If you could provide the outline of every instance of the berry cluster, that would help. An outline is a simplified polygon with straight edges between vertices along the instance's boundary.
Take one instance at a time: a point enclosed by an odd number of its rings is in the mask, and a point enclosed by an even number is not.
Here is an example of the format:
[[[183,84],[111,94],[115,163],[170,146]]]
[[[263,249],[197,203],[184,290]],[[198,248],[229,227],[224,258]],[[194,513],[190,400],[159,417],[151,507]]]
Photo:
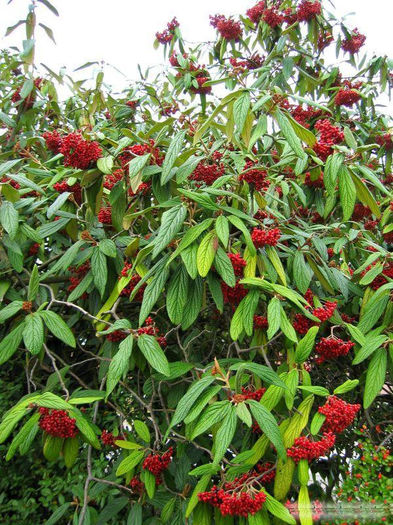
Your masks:
[[[98,219],[101,224],[105,224],[110,225],[112,224],[112,211],[111,206],[107,206],[101,208],[98,213]]]
[[[334,39],[333,35],[328,31],[323,32],[319,33],[318,38],[317,45],[319,50],[322,51],[332,43]]]
[[[332,317],[337,306],[337,302],[331,302],[327,301],[324,306],[315,308],[310,312],[321,321],[319,322],[324,322]],[[312,321],[303,315],[301,314],[295,314],[293,322],[293,326],[298,333],[302,335],[306,334],[309,329],[313,326],[316,326],[318,323]],[[310,298],[306,300],[310,302]]]
[[[268,328],[268,321],[266,317],[261,315],[254,315],[253,319],[253,323],[254,329],[265,330],[269,329]]]
[[[263,387],[256,390],[252,390],[251,387],[242,387],[242,396],[244,397],[244,401],[246,399],[250,399],[255,400],[259,402],[266,391],[266,388]]]
[[[226,40],[232,40],[237,41],[241,38],[242,34],[242,29],[240,23],[235,21],[231,18],[227,18],[223,15],[216,15],[214,16],[210,16],[210,23],[213,27],[217,29],[222,38]]]
[[[277,9],[273,8],[267,8],[264,12],[262,17],[264,21],[265,22],[273,29],[280,25],[284,22],[285,18]]]
[[[222,292],[223,294],[224,304],[227,303],[233,306],[237,306],[241,301],[248,293],[247,289],[241,284],[237,281],[234,287],[231,287],[224,282],[222,282],[221,285]]]
[[[302,1],[298,7],[297,15],[297,19],[299,22],[304,21],[308,22],[314,18],[321,13],[321,5],[319,1],[302,0]]]
[[[336,106],[342,106],[351,107],[361,99],[361,95],[356,91],[349,89],[340,89],[337,93],[334,99],[334,102]]]
[[[121,436],[115,436],[110,432],[104,429],[101,434],[101,441],[105,446],[116,447],[115,441],[119,440],[123,440],[125,439]]]
[[[172,21],[167,24],[167,28],[162,32],[158,32],[156,33],[156,37],[159,42],[164,45],[170,42],[173,38],[175,31],[176,27],[180,26],[176,18],[173,18]]]
[[[251,235],[252,240],[256,248],[262,248],[267,245],[272,246],[276,246],[281,236],[281,232],[279,228],[274,228],[270,230],[263,230],[258,228],[254,228]]]
[[[246,181],[250,186],[253,190],[260,191],[266,191],[268,188],[270,183],[267,179],[267,171],[259,168],[255,168],[254,165],[255,163],[252,161],[247,161],[243,172],[240,174],[239,179],[241,181]]]
[[[123,169],[128,169],[128,163],[136,156],[142,156],[146,154],[150,154],[149,164],[161,166],[164,160],[164,156],[159,149],[155,147],[155,143],[153,139],[150,139],[148,143],[142,144],[135,144],[132,146],[125,148],[119,157],[120,162]]]
[[[247,10],[246,14],[255,25],[258,25],[262,18],[266,5],[264,0],[260,1],[256,5],[251,8]]]
[[[243,276],[243,271],[247,264],[245,260],[238,254],[228,253],[227,255],[231,261],[235,275],[238,276]]]
[[[144,485],[140,480],[138,477],[134,476],[131,480],[130,482],[130,486],[133,492],[139,495],[141,495],[144,489]]]
[[[62,138],[56,129],[52,132],[46,132],[42,135],[45,140],[47,148],[54,153],[59,153],[61,144],[62,142]]]
[[[200,183],[204,182],[206,185],[210,185],[214,183],[218,178],[224,175],[225,169],[225,165],[221,162],[222,154],[218,152],[214,152],[211,160],[202,160],[197,166],[189,178]]]
[[[102,155],[102,150],[96,141],[86,141],[79,132],[71,133],[62,138],[58,151],[64,155],[64,166],[68,166],[83,170],[89,168],[89,166],[96,162]]]
[[[308,129],[310,125],[308,122],[321,116],[322,110],[316,110],[311,107],[307,107],[305,110],[302,105],[296,105],[294,106],[289,106],[288,108],[290,112],[294,119],[302,125]]]
[[[367,206],[364,205],[360,203],[356,203],[354,209],[352,216],[352,220],[357,221],[359,221],[372,215],[371,209]]]
[[[151,335],[156,337],[157,341],[161,347],[165,347],[167,346],[167,342],[165,337],[163,336],[159,336],[159,330],[155,323],[155,322],[152,317],[149,316],[145,321],[145,325],[137,329],[138,335]]]
[[[313,315],[318,318],[321,322],[325,322],[326,321],[332,317],[335,311],[337,306],[337,302],[334,302],[326,301],[324,305],[325,306],[318,307],[312,310],[312,315]]]
[[[306,172],[305,177],[305,182],[304,180],[305,185],[311,188],[323,188],[324,186],[323,178],[323,174],[321,171],[317,178],[313,177],[311,177],[311,173],[310,172]]]
[[[344,135],[342,131],[336,126],[332,125],[328,119],[324,119],[316,122],[315,127],[320,134],[320,138],[313,147],[313,148],[316,153],[321,159],[325,161],[329,155],[333,153],[332,145],[338,144],[344,140]]]
[[[66,411],[62,410],[51,409],[40,407],[39,410],[40,415],[39,426],[44,432],[54,437],[65,438],[74,438],[78,434],[78,430],[76,426],[76,420],[68,415]]]
[[[106,335],[106,339],[109,341],[114,343],[119,342],[125,339],[128,335],[127,333],[121,330],[116,330]]]
[[[146,457],[142,465],[143,469],[148,470],[155,476],[157,485],[161,484],[162,480],[161,476],[163,471],[167,469],[172,460],[173,452],[173,448],[171,447],[163,454],[151,454]]]
[[[232,67],[239,72],[243,72],[247,70],[252,70],[260,68],[263,64],[264,60],[258,53],[254,53],[254,54],[244,60],[239,60],[232,56],[229,60]]]
[[[203,492],[198,494],[199,501],[209,504],[219,509],[220,513],[224,516],[228,515],[233,516],[238,516],[247,517],[249,514],[254,515],[261,509],[266,499],[266,496],[264,492],[256,492],[255,490],[245,491],[233,492],[232,483],[226,483],[223,488],[218,488],[217,486],[213,486],[211,490],[207,492]]]
[[[327,360],[338,358],[338,357],[347,355],[351,349],[355,344],[351,341],[345,341],[341,339],[333,337],[329,337],[325,338],[321,338],[315,349],[319,356],[316,362],[321,363]]]
[[[116,183],[124,179],[125,174],[123,169],[117,169],[111,174],[107,174],[104,179],[103,185],[106,189],[110,190],[114,187]]]
[[[75,200],[78,204],[81,204],[82,200],[82,189],[80,184],[76,182],[72,185],[73,186],[68,185],[67,181],[63,181],[63,182],[56,183],[53,185],[53,189],[59,193],[70,192],[72,193]]]
[[[125,288],[121,291],[120,295],[129,297],[136,286],[140,282],[141,278],[138,274],[132,276],[130,281]],[[143,301],[143,296],[145,288],[146,288],[146,284],[143,284],[138,290],[133,300],[139,302]],[[126,262],[121,272],[121,276],[127,277],[129,272],[132,268],[132,264]]]
[[[387,134],[380,135],[375,138],[376,142],[381,146],[385,147],[386,150],[392,150],[393,148],[393,136],[389,133],[385,133]],[[390,179],[389,182],[391,182]]]
[[[326,418],[321,429],[324,432],[332,432],[336,434],[343,432],[349,425],[351,425],[357,414],[360,409],[360,404],[351,404],[333,395],[334,396],[329,396],[324,406],[319,407],[318,412],[326,416]]]
[[[69,277],[70,284],[67,289],[69,293],[74,290],[78,286],[90,269],[90,260],[77,267],[69,267],[68,269],[73,275]],[[87,297],[86,293],[82,295],[82,299]]]
[[[28,254],[29,256],[33,256],[37,254],[40,247],[40,244],[38,243],[34,243],[29,247]]]
[[[336,437],[332,432],[325,432],[322,439],[319,441],[312,441],[306,437],[303,436],[296,438],[293,446],[287,450],[287,455],[293,459],[296,463],[305,458],[309,462],[322,456],[325,456],[328,451],[334,446]]]
[[[341,46],[344,51],[348,52],[353,55],[357,53],[364,44],[366,39],[366,36],[359,33],[358,29],[357,28],[353,30],[352,35],[348,38],[342,41]]]

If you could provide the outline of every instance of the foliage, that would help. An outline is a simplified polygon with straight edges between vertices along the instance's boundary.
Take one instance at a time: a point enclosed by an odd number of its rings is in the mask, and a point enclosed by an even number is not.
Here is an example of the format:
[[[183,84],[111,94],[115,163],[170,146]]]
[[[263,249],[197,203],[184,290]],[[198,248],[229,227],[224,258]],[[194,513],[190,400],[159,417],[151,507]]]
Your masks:
[[[192,47],[183,38],[176,18],[158,35],[155,46],[163,45],[170,64],[153,80],[146,74],[117,98],[104,83],[104,70],[97,72],[94,87],[48,69],[39,74],[34,64],[35,35],[39,26],[52,38],[50,29],[37,22],[40,9],[57,10],[46,0],[38,0],[19,24],[27,30],[22,50],[2,51],[0,94],[1,280],[1,379],[4,392],[0,440],[11,482],[1,486],[2,519],[22,523],[90,523],[258,525],[296,522],[282,503],[298,501],[301,525],[312,523],[310,498],[330,499],[341,480],[340,469],[356,447],[351,425],[386,421],[392,402],[392,277],[392,138],[389,119],[376,111],[378,97],[392,88],[391,59],[362,56],[364,36],[339,22],[318,2],[284,0],[278,7],[261,2],[235,20],[218,15],[210,18],[218,39]],[[13,471],[27,464],[29,484],[43,487],[38,498]],[[346,77],[326,58],[335,41],[337,57],[352,74]],[[65,101],[58,96],[58,86],[67,81],[73,92]]]

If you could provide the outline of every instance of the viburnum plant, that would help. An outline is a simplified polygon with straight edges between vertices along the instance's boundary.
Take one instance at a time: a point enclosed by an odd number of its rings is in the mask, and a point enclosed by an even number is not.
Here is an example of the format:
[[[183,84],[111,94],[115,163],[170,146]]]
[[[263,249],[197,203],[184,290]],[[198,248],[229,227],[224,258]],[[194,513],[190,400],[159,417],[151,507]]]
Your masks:
[[[39,26],[52,38],[50,28],[36,22],[41,8],[57,9],[47,0],[37,0],[18,25],[27,29],[22,51],[4,50],[0,66],[1,310],[0,374],[3,386],[17,383],[21,398],[8,406],[0,425],[0,439],[9,471],[20,453],[30,466],[42,447],[44,467],[54,478],[68,476],[69,482],[38,515],[36,523],[117,524],[263,525],[296,522],[289,510],[295,507],[302,525],[318,520],[314,499],[329,500],[337,491],[342,465],[355,454],[355,426],[376,425],[389,418],[393,399],[393,304],[392,137],[391,120],[376,111],[378,97],[392,88],[392,61],[384,57],[367,58],[362,51],[366,37],[357,29],[343,25],[318,1],[261,1],[235,18],[213,13],[210,20],[217,40],[192,46],[184,40],[176,18],[156,35],[156,47],[162,46],[169,63],[154,80],[141,72],[141,79],[116,98],[104,83],[104,72],[99,70],[93,87],[47,68],[39,72],[34,65],[34,46]],[[68,83],[73,95],[62,101],[57,94],[58,83]],[[32,523],[32,515],[15,522]],[[336,66],[329,57],[335,46]]]

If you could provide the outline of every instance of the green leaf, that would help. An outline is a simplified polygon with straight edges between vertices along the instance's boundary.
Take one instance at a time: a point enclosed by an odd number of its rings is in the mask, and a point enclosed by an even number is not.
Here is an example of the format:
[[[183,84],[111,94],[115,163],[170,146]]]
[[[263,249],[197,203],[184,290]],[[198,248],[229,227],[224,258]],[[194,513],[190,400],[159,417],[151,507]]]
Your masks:
[[[19,222],[19,216],[18,212],[14,207],[13,203],[8,201],[4,201],[0,207],[0,222],[9,235],[10,239],[14,239],[18,230]]]
[[[203,284],[202,279],[198,276],[195,280],[190,282],[190,288],[188,294],[187,306],[184,310],[181,322],[182,330],[187,330],[194,322],[197,319],[202,307],[203,295]]]
[[[101,447],[100,443],[96,435],[94,427],[87,421],[79,410],[74,406],[70,412],[70,416],[76,419],[76,425],[79,430],[85,438],[94,448],[98,449],[102,448]]]
[[[38,292],[39,284],[39,279],[38,268],[36,264],[35,264],[31,273],[28,290],[28,301],[33,301],[35,298]]]
[[[336,153],[329,156],[327,160],[324,172],[324,184],[327,191],[329,195],[334,195],[336,187],[338,175],[342,165],[343,159],[343,155],[340,153]]]
[[[296,343],[298,342],[296,333],[287,316],[283,307],[280,304],[280,326],[282,331],[289,340]]]
[[[362,362],[366,359],[385,343],[387,340],[387,336],[383,335],[378,336],[371,336],[367,338],[364,345],[357,352],[355,357],[352,362],[353,365],[356,365]]]
[[[235,434],[237,423],[236,411],[234,406],[230,404],[230,408],[218,430],[215,437],[214,444],[214,450],[213,465],[218,464],[225,454],[227,450],[230,445]]]
[[[109,155],[109,156],[99,158],[97,161],[97,167],[102,173],[106,174],[110,174],[112,173],[113,165],[113,156]]]
[[[150,433],[148,428],[146,424],[142,421],[138,420],[134,420],[133,422],[135,431],[140,438],[147,443],[149,443],[151,438],[150,437]]]
[[[268,329],[267,334],[269,341],[273,337],[280,327],[281,319],[281,305],[280,301],[277,297],[273,297],[270,301],[268,307],[267,313],[268,323]]]
[[[285,271],[277,252],[273,246],[266,246],[265,250],[268,257],[276,271],[278,275],[280,280],[284,286],[287,286]]]
[[[247,335],[252,335],[253,329],[253,320],[254,314],[258,304],[259,298],[259,292],[256,290],[250,290],[246,296],[242,300],[236,310],[231,322],[230,333],[233,340],[237,340],[244,328]]]
[[[197,255],[197,264],[198,272],[201,277],[206,277],[213,263],[215,257],[217,245],[217,239],[214,230],[206,234],[202,240],[198,248]]]
[[[57,314],[49,310],[45,310],[38,313],[52,334],[59,339],[65,343],[65,344],[74,348],[76,347],[76,343],[75,338],[72,331],[62,318]]]
[[[231,261],[228,256],[222,248],[218,246],[215,256],[215,260],[214,264],[215,268],[225,283],[230,287],[234,287],[236,283],[236,279]]]
[[[129,366],[129,359],[131,356],[133,345],[133,336],[129,335],[120,343],[118,352],[115,355],[111,360],[108,371],[106,385],[107,398],[123,376],[128,370]]]
[[[153,498],[154,496],[155,491],[156,487],[156,479],[154,475],[149,471],[147,470],[143,470],[141,476],[142,481],[144,482],[146,491],[149,498]]]
[[[239,419],[245,423],[248,427],[252,427],[252,418],[250,413],[245,403],[243,401],[242,403],[238,403],[236,406],[236,414]]]
[[[234,120],[239,132],[242,133],[247,117],[248,112],[251,104],[250,93],[246,91],[234,102],[233,109]]]
[[[146,154],[141,156],[137,156],[131,160],[128,164],[128,170],[130,182],[131,190],[135,193],[141,182],[142,178],[141,172],[146,165],[150,158],[150,154]]]
[[[206,219],[199,224],[187,230],[179,245],[175,251],[171,256],[168,262],[168,264],[195,241],[211,224],[214,220],[210,218]]]
[[[314,435],[318,434],[323,424],[327,417],[319,412],[316,412],[313,417],[312,422],[311,420],[310,430],[313,435]]]
[[[178,404],[174,415],[170,424],[169,429],[183,421],[193,406],[195,402],[204,391],[211,383],[215,381],[215,377],[210,375],[211,376],[206,376],[191,385],[187,392],[181,399]]]
[[[67,468],[71,468],[74,464],[78,456],[79,448],[79,441],[78,437],[71,438],[65,439],[62,452],[63,452],[64,461]]]
[[[376,217],[378,220],[381,216],[381,212],[379,207],[372,194],[368,188],[363,182],[352,170],[348,170],[356,189],[356,194],[359,200],[366,206],[368,206]]]
[[[99,244],[99,248],[102,253],[107,256],[112,258],[116,257],[117,252],[115,242],[110,239],[103,239]]]
[[[323,396],[325,397],[329,395],[329,391],[325,388],[320,386],[299,386],[298,388],[305,391],[319,396]]]
[[[53,234],[60,230],[64,229],[71,220],[68,218],[61,218],[57,221],[53,221],[42,225],[38,228],[37,232],[41,238],[49,237]],[[74,244],[69,250],[73,249],[73,250],[77,251]],[[80,241],[80,244],[84,244],[84,241]],[[56,262],[60,265],[60,260]]]
[[[191,514],[195,508],[199,501],[198,496],[198,494],[204,491],[207,487],[209,483],[211,478],[211,474],[205,474],[198,482],[195,487],[188,504],[185,515],[187,519]]]
[[[215,223],[215,230],[217,235],[219,239],[222,243],[225,248],[228,246],[229,236],[229,224],[227,218],[223,215],[219,215],[216,220]]]
[[[297,369],[293,368],[288,372],[286,377],[285,382],[287,389],[284,394],[285,403],[288,409],[288,410],[292,410],[296,392],[299,382],[299,373]]]
[[[41,416],[38,412],[35,412],[26,422],[15,436],[12,441],[8,449],[6,457],[6,461],[9,461],[15,454],[18,448],[21,449],[22,444],[25,449],[29,448],[34,438],[38,431],[38,422]]]
[[[187,214],[187,210],[184,206],[181,205],[175,206],[164,212],[161,219],[161,225],[154,240],[153,259],[169,244],[180,230],[184,223],[185,218]]]
[[[142,304],[140,309],[139,318],[140,327],[148,316],[156,302],[161,295],[165,284],[169,275],[169,269],[163,265],[157,272],[154,276],[151,281],[147,286],[144,292]]]
[[[170,180],[171,176],[171,171],[182,148],[184,138],[186,134],[186,130],[182,130],[176,135],[172,139],[165,157],[162,168],[161,179],[161,185],[163,185]]]
[[[165,354],[155,338],[155,337],[149,335],[144,334],[139,336],[137,340],[139,349],[142,353],[148,362],[152,367],[154,369],[166,376],[169,376],[170,372],[169,365]]]
[[[301,251],[297,250],[295,253],[293,264],[293,276],[297,287],[302,294],[305,294],[310,284],[312,276],[312,272],[305,262],[304,256]]]
[[[0,324],[2,323],[14,315],[21,310],[23,303],[23,301],[13,301],[2,309],[0,312]]]
[[[308,146],[313,147],[316,142],[316,138],[314,134],[308,129],[304,127],[292,117],[289,113],[285,112],[285,116],[292,127],[295,133],[301,141],[305,142]]]
[[[141,462],[144,457],[144,451],[135,450],[131,454],[121,461],[116,471],[116,476],[121,476],[134,468]]]
[[[307,333],[299,342],[296,347],[295,358],[295,363],[302,363],[307,360],[314,346],[316,336],[319,330],[319,326],[314,326],[309,329]]]
[[[279,456],[285,461],[286,453],[285,449],[278,425],[273,415],[261,404],[254,400],[247,400],[247,402],[250,406],[252,414],[263,432],[269,439],[275,447]]]
[[[91,267],[93,276],[93,280],[95,285],[99,292],[102,299],[104,294],[108,275],[107,266],[106,256],[100,250],[98,246],[94,248],[93,253],[91,259]]]
[[[244,362],[235,364],[230,366],[230,370],[237,370],[241,367],[250,371],[255,374],[269,384],[273,384],[282,388],[287,389],[286,385],[278,375],[278,374],[268,367],[257,363],[244,361]]]
[[[256,250],[250,234],[247,228],[244,224],[240,218],[233,215],[229,215],[228,219],[236,228],[242,232],[248,249],[251,256],[255,256],[256,254]]]
[[[266,500],[264,506],[270,513],[286,523],[292,525],[296,525],[296,520],[292,516],[289,511],[283,504],[278,501],[265,491],[266,496]]]
[[[308,158],[304,151],[301,142],[295,132],[293,128],[285,115],[277,108],[275,109],[274,116],[275,118],[285,139],[286,139],[289,145],[294,152],[299,158],[303,159]]]
[[[337,395],[346,393],[352,390],[359,384],[359,380],[357,379],[355,380],[348,380],[346,381],[338,387],[334,389],[334,394]]]
[[[339,188],[340,200],[343,212],[343,220],[345,221],[349,220],[352,215],[356,199],[356,187],[346,166],[342,165],[339,171]]]
[[[375,354],[371,360],[367,371],[363,402],[364,409],[368,409],[374,400],[380,393],[385,382],[386,371],[387,367],[387,352],[385,348],[380,348]]]
[[[172,323],[176,325],[180,324],[184,315],[185,307],[188,299],[189,291],[189,282],[190,280],[185,266],[180,265],[176,270],[170,282],[167,290],[166,305],[168,316]]]
[[[41,351],[44,340],[44,330],[42,320],[38,312],[33,314],[29,314],[25,319],[25,327],[23,333],[23,337],[24,343],[26,347],[33,355],[37,354]]]

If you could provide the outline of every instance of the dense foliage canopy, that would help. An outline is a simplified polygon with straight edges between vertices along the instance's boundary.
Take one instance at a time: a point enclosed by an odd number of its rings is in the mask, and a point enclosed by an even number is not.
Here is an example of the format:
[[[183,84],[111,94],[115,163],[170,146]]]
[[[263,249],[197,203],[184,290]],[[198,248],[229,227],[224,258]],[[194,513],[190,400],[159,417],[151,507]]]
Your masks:
[[[42,29],[53,39],[52,31],[38,20],[42,9],[57,10],[46,0],[36,0],[25,18],[8,31],[25,26],[23,49],[2,50],[0,69],[0,324],[1,444],[0,517],[6,523],[229,525],[295,523],[294,515],[304,525],[323,519],[324,502],[346,498],[386,503],[392,488],[393,459],[388,449],[393,397],[393,262],[392,133],[390,119],[377,111],[378,98],[392,89],[392,60],[363,55],[365,36],[340,22],[329,11],[330,3],[306,0],[261,1],[235,19],[213,14],[210,21],[217,34],[214,42],[191,44],[184,40],[176,18],[156,35],[156,47],[163,47],[168,63],[155,79],[147,73],[116,97],[105,83],[104,71],[97,72],[94,87],[34,63],[34,47]],[[353,430],[366,424],[368,437],[361,463],[357,462],[359,437]],[[59,84],[69,84],[73,94],[65,99],[58,96]],[[367,484],[358,492],[356,479],[368,477]]]

